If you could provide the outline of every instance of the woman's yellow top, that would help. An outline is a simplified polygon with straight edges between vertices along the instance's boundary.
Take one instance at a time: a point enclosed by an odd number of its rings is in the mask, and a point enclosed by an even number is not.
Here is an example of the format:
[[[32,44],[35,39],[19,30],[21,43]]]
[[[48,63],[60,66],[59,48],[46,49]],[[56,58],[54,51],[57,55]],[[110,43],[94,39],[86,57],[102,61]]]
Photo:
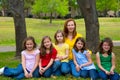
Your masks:
[[[76,37],[71,40],[69,38],[65,38],[65,44],[66,42],[69,46],[69,58],[68,56],[69,60],[72,60],[73,58],[72,48],[73,48],[75,42],[78,37],[83,37],[82,34],[80,34],[76,33],[78,34],[75,36]]]

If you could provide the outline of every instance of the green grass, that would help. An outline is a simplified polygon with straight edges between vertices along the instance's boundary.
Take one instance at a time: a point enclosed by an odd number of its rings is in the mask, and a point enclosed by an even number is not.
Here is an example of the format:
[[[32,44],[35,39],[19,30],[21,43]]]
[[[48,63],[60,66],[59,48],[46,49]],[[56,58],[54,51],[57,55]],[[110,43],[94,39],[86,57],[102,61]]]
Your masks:
[[[62,20],[54,19],[52,24],[49,24],[49,19],[45,20],[41,19],[32,19],[26,18],[26,24],[27,32],[28,36],[31,36],[35,37],[36,40],[38,44],[39,44],[43,36],[48,35],[53,39],[53,36],[56,31],[56,30],[61,29],[62,31],[64,24],[65,20]],[[114,40],[120,40],[120,18],[99,18],[100,30],[100,39],[103,39],[105,37],[110,37]],[[15,44],[15,31],[14,27],[13,18],[9,17],[0,17],[0,45],[2,46],[6,46],[10,45],[14,46]],[[85,27],[84,20],[82,19],[76,19],[77,26],[77,30],[79,34],[80,32],[85,38]]]
[[[9,66],[7,67],[15,68],[20,62],[20,60],[14,58],[15,52],[0,52],[0,68],[4,66]],[[29,79],[26,80],[30,80],[90,80],[90,79],[76,78],[70,75],[68,76],[61,76],[54,78],[42,78],[44,77],[37,79],[39,78],[36,79],[35,78]],[[113,50],[114,54],[115,52],[116,58],[116,70],[119,74],[120,72],[120,64],[119,66],[120,62],[120,58],[119,60],[120,53],[119,55],[120,51],[120,47],[114,47]],[[3,80],[12,80],[12,79],[7,77],[1,76],[0,75],[0,79]],[[95,64],[96,64],[95,54],[92,54],[92,59]]]

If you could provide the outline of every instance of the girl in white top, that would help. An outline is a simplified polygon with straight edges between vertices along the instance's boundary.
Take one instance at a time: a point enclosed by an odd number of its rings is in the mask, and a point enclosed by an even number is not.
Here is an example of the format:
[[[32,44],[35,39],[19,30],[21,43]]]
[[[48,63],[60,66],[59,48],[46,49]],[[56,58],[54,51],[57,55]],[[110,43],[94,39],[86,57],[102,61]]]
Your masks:
[[[24,40],[23,45],[23,51],[21,53],[21,60],[22,60],[21,64],[19,64],[17,68],[11,68],[5,67],[1,69],[0,68],[0,73],[4,75],[4,76],[13,77],[11,78],[21,79],[25,77],[25,78],[38,77],[39,77],[39,68],[38,70],[39,55],[40,52],[37,48],[36,50],[36,45],[35,41],[33,37],[28,37]]]

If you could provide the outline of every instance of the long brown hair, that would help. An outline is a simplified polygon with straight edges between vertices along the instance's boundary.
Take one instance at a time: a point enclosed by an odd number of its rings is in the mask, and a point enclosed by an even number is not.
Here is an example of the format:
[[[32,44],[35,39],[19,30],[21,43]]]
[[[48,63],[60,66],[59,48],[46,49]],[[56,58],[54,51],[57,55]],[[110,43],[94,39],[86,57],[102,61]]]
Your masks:
[[[46,53],[46,47],[44,45],[44,40],[48,38],[50,41],[52,41],[50,37],[48,36],[44,36],[42,39],[41,44],[39,49],[40,51],[40,53],[43,57]],[[50,54],[52,51],[53,47],[52,42],[50,48]]]
[[[54,36],[55,42],[55,44],[58,44],[57,38],[56,37],[58,33],[61,33],[63,37],[63,44],[65,42],[65,38],[64,34],[62,30],[57,30]]]
[[[80,41],[83,43],[83,48],[81,50],[82,53],[85,49],[86,51],[86,44],[84,38],[80,37],[78,37],[75,42],[73,47],[77,53],[79,50],[76,46],[76,44],[79,40]]]
[[[108,37],[106,38],[104,38],[101,42],[99,46],[99,52],[103,54],[104,52],[103,48],[102,47],[104,42],[107,42],[109,44],[110,48],[109,52],[108,50],[108,54],[109,56],[112,52],[113,44],[112,40]]]
[[[76,28],[76,24],[75,20],[74,20],[70,18],[69,20],[68,18],[64,24],[64,27],[63,32],[64,30],[65,37],[67,37],[69,32],[68,31],[68,27],[67,29],[68,22],[73,21],[74,23],[75,29],[74,27],[73,36],[74,39],[77,33]]]

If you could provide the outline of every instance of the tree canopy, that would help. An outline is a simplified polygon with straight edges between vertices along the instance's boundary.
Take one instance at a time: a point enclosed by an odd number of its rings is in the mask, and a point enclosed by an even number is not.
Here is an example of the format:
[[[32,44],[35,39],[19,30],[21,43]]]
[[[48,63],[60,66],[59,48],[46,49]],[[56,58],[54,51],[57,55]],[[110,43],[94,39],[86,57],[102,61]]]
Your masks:
[[[52,16],[53,13],[57,13],[58,15],[65,16],[67,13],[68,15],[68,6],[69,8],[68,4],[68,0],[36,0],[35,3],[32,8],[33,8],[32,11],[34,14],[44,13],[48,13],[51,14],[51,18]]]
[[[116,11],[118,8],[118,4],[117,0],[96,0],[96,5],[97,9],[99,12],[103,12],[105,16],[107,15],[107,11],[111,10]],[[119,6],[120,6],[120,5],[119,4]]]

